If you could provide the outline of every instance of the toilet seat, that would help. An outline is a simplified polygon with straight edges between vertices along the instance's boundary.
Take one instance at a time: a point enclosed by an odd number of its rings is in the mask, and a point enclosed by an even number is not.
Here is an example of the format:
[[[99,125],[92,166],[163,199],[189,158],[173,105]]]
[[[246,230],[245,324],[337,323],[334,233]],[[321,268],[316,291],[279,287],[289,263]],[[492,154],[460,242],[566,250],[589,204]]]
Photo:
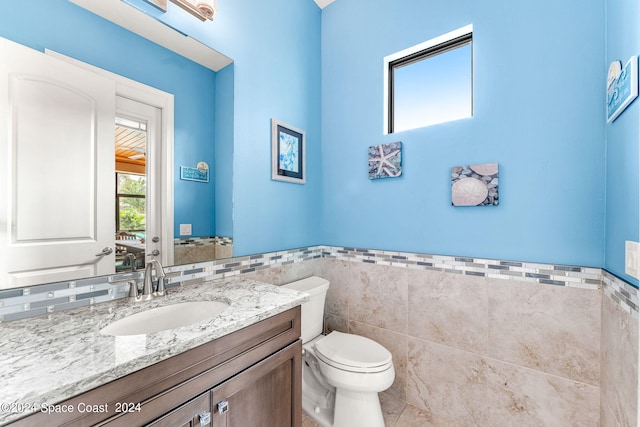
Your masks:
[[[322,339],[315,342],[315,354],[321,361],[335,368],[351,372],[373,373],[385,371],[392,366],[392,355],[388,350],[378,343],[372,340],[362,336],[334,331]]]

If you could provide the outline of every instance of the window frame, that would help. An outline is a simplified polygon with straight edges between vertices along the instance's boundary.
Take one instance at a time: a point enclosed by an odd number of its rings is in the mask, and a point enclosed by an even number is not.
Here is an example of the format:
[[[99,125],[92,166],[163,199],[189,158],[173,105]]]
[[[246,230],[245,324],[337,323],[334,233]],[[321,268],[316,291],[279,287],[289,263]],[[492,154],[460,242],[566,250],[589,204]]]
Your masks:
[[[145,209],[146,207],[146,186],[145,189],[145,195],[136,194],[118,193],[118,175],[129,175],[146,176],[146,175],[136,173],[128,172],[124,172],[116,171],[116,188],[115,201],[116,233],[121,232],[146,232],[146,220],[145,223],[145,229],[137,230],[127,230],[121,229],[120,224],[120,198],[136,198],[145,199]],[[146,214],[146,208],[145,211]]]
[[[395,133],[394,129],[394,75],[393,71],[398,68],[416,63],[461,47],[469,44],[471,48],[471,91],[470,95],[471,103],[471,118],[473,114],[473,25],[468,25],[388,56],[384,58],[384,122],[383,126],[384,134],[390,134]]]

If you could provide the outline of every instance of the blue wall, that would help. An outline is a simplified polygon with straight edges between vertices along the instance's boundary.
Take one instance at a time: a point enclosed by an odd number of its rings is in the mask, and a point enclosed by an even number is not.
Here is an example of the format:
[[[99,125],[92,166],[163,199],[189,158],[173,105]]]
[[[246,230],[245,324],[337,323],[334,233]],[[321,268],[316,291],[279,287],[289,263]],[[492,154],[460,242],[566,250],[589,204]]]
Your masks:
[[[604,0],[582,1],[440,1],[407,0],[363,2],[358,0],[338,0],[322,11],[322,91],[323,243],[327,244],[454,255],[595,266],[603,264],[605,176],[604,151]],[[383,57],[468,24],[473,24],[474,86],[474,118],[389,135],[383,135]],[[496,207],[451,207],[450,167],[485,162],[500,162],[500,205]],[[396,141],[403,141],[403,174],[401,178],[370,181],[367,175],[367,146]]]
[[[195,235],[233,234],[236,255],[324,244],[604,267],[632,283],[638,282],[624,275],[624,240],[639,240],[639,162],[640,112],[637,100],[613,125],[605,125],[605,83],[607,66],[614,59],[625,60],[640,50],[639,9],[637,2],[626,0],[508,2],[504,0],[436,2],[416,0],[376,1],[365,8],[360,0],[339,0],[321,11],[309,0],[275,0],[270,3],[245,0],[222,2],[214,22],[201,23],[171,4],[169,14],[150,13],[234,59],[234,65],[216,74],[112,25],[63,0],[39,0],[22,6],[8,5],[0,16],[0,35],[39,49],[47,47],[176,94],[176,167],[204,160],[215,165],[216,190],[190,191],[202,186],[176,181],[176,223],[193,223]],[[390,135],[383,135],[382,57],[470,23],[474,26],[474,118]],[[449,170],[456,165],[498,161],[500,165],[500,207],[451,208]],[[270,121],[272,117],[307,131],[307,184],[299,185],[270,180]],[[370,181],[367,176],[367,146],[402,140],[404,173],[399,179]],[[203,115],[215,121],[215,130],[201,119]],[[214,102],[201,93],[220,93]],[[214,138],[226,141],[213,151]],[[149,7],[140,0],[128,0],[142,8]],[[206,232],[194,224],[210,225]],[[217,126],[232,121],[232,127]]]
[[[613,122],[606,127],[607,150],[606,187],[606,231],[604,268],[637,285],[638,281],[624,274],[624,252],[625,240],[639,241],[639,190],[639,154],[638,147],[640,139],[640,104],[637,99]],[[621,60],[624,66],[630,56],[640,54],[640,4],[635,0],[608,0],[606,18],[606,67],[614,60]]]
[[[199,160],[214,165],[214,132],[211,123],[214,119],[214,103],[212,96],[215,92],[216,73],[117,26],[65,0],[35,0],[27,2],[4,2],[0,16],[0,36],[10,39],[38,50],[50,49],[165,91],[174,94],[175,110],[175,219],[175,235],[178,236],[178,224],[183,223],[192,223],[195,236],[215,235],[215,195],[213,182],[206,184],[179,180],[179,165],[195,166]],[[192,208],[197,201],[198,209]],[[202,93],[211,94],[203,98]]]
[[[322,240],[320,227],[321,183],[320,156],[320,25],[321,11],[312,1],[290,0],[276,0],[265,2],[249,0],[219,2],[220,11],[214,22],[213,30],[197,37],[234,59],[235,106],[234,119],[233,220],[234,256],[319,244]],[[302,185],[271,180],[271,117],[306,131],[307,143],[307,183]]]
[[[231,237],[233,232],[233,151],[234,138],[233,134],[234,122],[234,80],[233,63],[218,71],[216,78],[215,119],[213,127],[215,132],[215,164],[212,173],[215,185],[215,214],[216,236],[222,236]]]
[[[233,225],[234,251],[235,256],[320,244],[322,240],[320,224],[321,188],[320,149],[320,32],[321,10],[310,0],[275,0],[267,2],[249,0],[219,1],[219,10],[213,22],[200,22],[171,3],[165,15],[153,10],[141,0],[127,0],[166,23],[225,54],[234,60]],[[302,185],[271,180],[271,117],[305,131],[307,139],[307,183]]]

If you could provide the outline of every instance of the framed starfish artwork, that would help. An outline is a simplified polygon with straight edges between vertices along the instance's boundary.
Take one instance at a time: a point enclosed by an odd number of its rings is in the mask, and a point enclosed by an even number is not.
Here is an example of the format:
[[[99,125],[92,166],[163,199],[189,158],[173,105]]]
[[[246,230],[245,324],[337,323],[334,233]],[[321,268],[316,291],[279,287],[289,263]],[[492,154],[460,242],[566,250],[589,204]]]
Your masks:
[[[272,118],[272,180],[277,180],[301,184],[305,184],[305,158],[306,154],[305,141],[305,132],[283,123]]]
[[[402,173],[402,142],[396,142],[388,144],[382,144],[375,146],[369,146],[368,159],[369,164],[368,168],[369,172],[369,179],[375,179],[395,177],[399,177]]]
[[[456,166],[451,169],[452,193],[452,206],[495,206],[499,204],[498,167],[498,163],[486,163],[466,166]]]

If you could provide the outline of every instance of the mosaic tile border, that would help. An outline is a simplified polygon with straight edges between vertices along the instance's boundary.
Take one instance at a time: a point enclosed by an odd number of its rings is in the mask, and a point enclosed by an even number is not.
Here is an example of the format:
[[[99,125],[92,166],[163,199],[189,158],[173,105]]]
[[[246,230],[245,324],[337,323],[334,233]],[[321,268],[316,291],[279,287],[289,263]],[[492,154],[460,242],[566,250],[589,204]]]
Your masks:
[[[638,290],[605,270],[596,268],[450,256],[329,246],[308,247],[183,265],[165,268],[168,288],[238,275],[264,269],[273,268],[320,258],[334,259],[418,269],[430,270],[500,279],[525,281],[551,285],[591,289],[603,289],[604,294],[613,299],[637,319],[638,315]],[[100,303],[126,297],[128,293],[127,280],[135,280],[141,285],[143,272],[128,273],[0,291],[0,322],[7,322]]]
[[[624,310],[631,315],[637,320],[639,319],[639,298],[640,294],[639,290],[607,271],[603,269],[603,293],[615,302]]]
[[[144,272],[139,272],[129,273],[41,285],[0,291],[0,322],[7,322],[110,301],[128,296],[128,280],[135,280],[141,288]],[[295,263],[322,257],[321,247],[310,247],[232,258],[175,266],[165,268],[168,289],[182,285],[192,284]]]
[[[325,246],[323,252],[323,258],[346,260],[377,264],[447,272],[452,273],[503,279],[527,281],[553,285],[592,289],[598,289],[602,282],[602,270],[597,268],[535,263],[464,257],[363,249],[350,247],[337,247]]]
[[[187,246],[197,246],[214,245],[216,244],[226,246],[233,244],[233,240],[231,237],[215,236],[207,236],[203,237],[194,237],[178,238],[174,239],[174,246],[178,246],[182,247]]]

